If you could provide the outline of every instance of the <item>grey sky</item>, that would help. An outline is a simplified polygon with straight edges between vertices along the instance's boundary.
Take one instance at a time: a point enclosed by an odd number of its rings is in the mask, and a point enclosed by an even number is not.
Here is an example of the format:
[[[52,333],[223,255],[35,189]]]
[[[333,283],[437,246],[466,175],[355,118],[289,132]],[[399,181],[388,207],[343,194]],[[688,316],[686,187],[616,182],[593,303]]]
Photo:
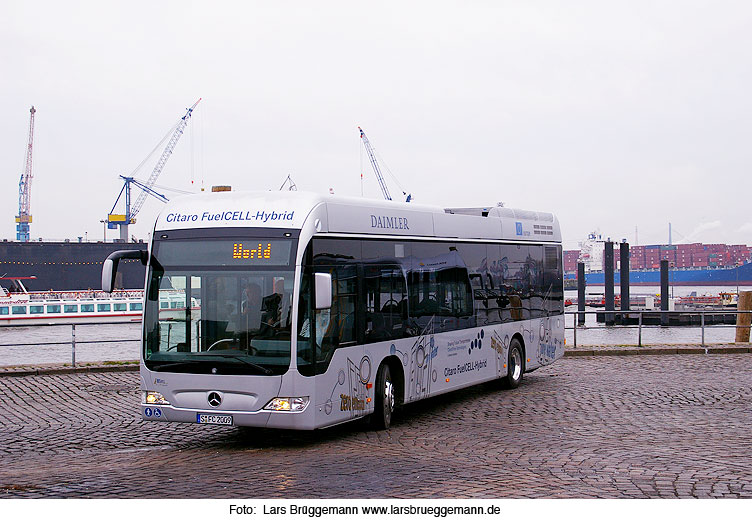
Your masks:
[[[572,248],[592,230],[634,243],[636,225],[640,244],[667,242],[669,221],[674,225],[674,241],[752,243],[750,196],[752,89],[752,5],[747,2],[379,2],[26,2],[5,0],[0,21],[0,70],[4,116],[0,132],[0,173],[2,177],[0,238],[15,239],[19,176],[23,169],[30,105],[37,107],[32,195],[32,238],[102,238],[102,223],[122,186],[117,174],[129,175],[196,98],[204,98],[157,184],[198,192],[200,183],[232,185],[235,190],[278,189],[289,172],[299,189],[360,196],[360,170],[365,171],[364,195],[381,197],[356,130],[360,125],[400,182],[419,202],[445,206],[489,205],[502,200],[509,206],[552,211],[560,217],[566,248]],[[160,204],[150,197],[130,232],[146,238]],[[156,158],[137,177],[147,179]],[[400,195],[396,182],[386,181],[393,195]]]

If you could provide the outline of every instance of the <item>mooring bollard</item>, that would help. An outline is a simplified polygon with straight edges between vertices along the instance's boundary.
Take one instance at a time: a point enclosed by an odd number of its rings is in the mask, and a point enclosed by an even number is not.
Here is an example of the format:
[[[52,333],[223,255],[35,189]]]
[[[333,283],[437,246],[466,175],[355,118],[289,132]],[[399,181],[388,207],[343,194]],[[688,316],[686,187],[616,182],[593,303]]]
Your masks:
[[[736,343],[748,343],[750,339],[750,324],[752,321],[752,313],[737,313],[736,337],[735,340]],[[738,296],[737,311],[742,312],[752,310],[752,291],[740,291]]]

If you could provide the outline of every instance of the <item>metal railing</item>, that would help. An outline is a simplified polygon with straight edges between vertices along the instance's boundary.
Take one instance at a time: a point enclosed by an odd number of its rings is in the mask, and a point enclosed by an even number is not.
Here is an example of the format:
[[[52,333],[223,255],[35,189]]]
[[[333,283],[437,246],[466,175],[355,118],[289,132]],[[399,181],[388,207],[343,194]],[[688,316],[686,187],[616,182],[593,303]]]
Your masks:
[[[706,315],[735,315],[738,319],[738,314],[752,314],[752,311],[734,310],[725,309],[723,310],[704,310],[690,311],[670,310],[666,311],[662,310],[649,311],[643,310],[591,310],[566,312],[565,315],[573,315],[574,325],[568,328],[565,321],[564,330],[573,330],[573,348],[577,348],[577,329],[583,330],[621,328],[630,328],[635,325],[620,324],[615,321],[611,324],[606,323],[596,326],[587,326],[587,316],[600,314],[606,315],[613,314],[615,320],[617,315],[630,315],[637,314],[637,321],[638,347],[643,347],[642,338],[643,327],[652,328],[678,327],[685,328],[701,328],[701,346],[706,347],[705,332],[707,326],[711,326],[715,328],[737,328],[738,324],[715,323],[706,326]],[[646,313],[653,317],[664,316],[668,319],[675,314],[691,319],[699,317],[700,325],[685,324],[681,325],[661,324],[653,324],[647,325],[643,323],[643,318]],[[586,320],[584,324],[579,324],[579,320],[582,316]]]
[[[0,347],[27,346],[71,345],[71,361],[72,367],[76,367],[76,346],[83,344],[115,343],[128,342],[140,342],[142,338],[134,339],[114,339],[76,340],[76,326],[109,325],[140,324],[140,322],[136,323],[129,321],[113,322],[105,321],[103,322],[81,323],[56,323],[47,325],[31,324],[10,324],[0,326],[0,328],[25,327],[64,326],[71,326],[71,339],[67,341],[51,341],[28,343],[30,342],[18,343],[0,343]]]
[[[705,335],[707,315],[727,315],[752,314],[752,311],[729,310],[675,311],[615,310],[586,310],[582,312],[578,311],[566,312],[564,330],[573,330],[573,348],[577,348],[577,332],[584,330],[620,328],[631,328],[635,326],[615,323],[611,325],[603,324],[595,326],[586,324],[588,316],[607,315],[637,315],[637,347],[643,347],[642,336],[644,327],[652,328],[670,326],[674,325],[647,325],[643,323],[643,318],[646,313],[654,317],[661,315],[665,315],[670,318],[672,314],[700,318],[700,325],[682,325],[681,328],[701,328],[701,346],[706,347]],[[0,347],[28,346],[71,345],[71,366],[76,367],[76,346],[84,344],[140,342],[142,338],[117,339],[76,340],[76,327],[98,325],[131,325],[140,323],[123,321],[119,322],[65,323],[45,325],[15,324],[2,325],[0,328],[53,326],[71,326],[71,339],[64,341],[48,341],[36,343],[0,343]],[[713,328],[735,328],[738,324],[712,324]],[[574,324],[571,328],[566,325],[566,315],[572,315]],[[585,317],[585,324],[577,323],[580,317]]]

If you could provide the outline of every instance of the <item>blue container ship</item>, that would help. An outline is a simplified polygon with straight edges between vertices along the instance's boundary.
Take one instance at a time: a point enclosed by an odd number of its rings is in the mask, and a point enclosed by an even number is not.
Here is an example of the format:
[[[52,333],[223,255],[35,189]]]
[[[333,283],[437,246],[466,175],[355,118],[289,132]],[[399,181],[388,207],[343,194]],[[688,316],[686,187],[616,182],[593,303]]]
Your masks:
[[[739,266],[719,268],[669,268],[669,283],[675,285],[685,285],[690,286],[694,285],[741,286],[747,286],[752,285],[752,261]],[[660,270],[655,268],[650,270],[630,270],[629,275],[629,281],[631,285],[660,285]],[[603,271],[585,273],[586,285],[605,285],[605,275]],[[620,271],[614,271],[614,282],[620,285]],[[576,280],[576,272],[566,273],[566,279]]]
[[[630,265],[629,280],[632,285],[660,285],[660,271],[659,264],[661,260],[669,260],[669,282],[674,285],[699,286],[752,286],[752,248],[744,245],[708,244],[695,243],[691,244],[638,246],[630,247]],[[603,285],[605,281],[604,264],[604,245],[612,241],[604,240],[598,233],[590,233],[587,239],[579,244],[581,248],[579,252],[569,251],[565,252],[565,279],[570,287],[576,286],[575,259],[585,264],[586,284],[591,285]],[[614,283],[620,283],[619,256],[617,255],[620,245],[615,245],[615,258]]]

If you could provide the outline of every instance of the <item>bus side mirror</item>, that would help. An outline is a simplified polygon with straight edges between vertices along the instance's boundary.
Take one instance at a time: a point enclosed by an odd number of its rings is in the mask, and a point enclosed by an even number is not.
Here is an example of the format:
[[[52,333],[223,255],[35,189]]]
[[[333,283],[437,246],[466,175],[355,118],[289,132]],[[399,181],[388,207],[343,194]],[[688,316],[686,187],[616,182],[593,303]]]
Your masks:
[[[122,250],[111,253],[103,263],[102,276],[102,291],[110,293],[114,290],[114,286],[118,264],[120,259],[139,259],[143,265],[146,265],[148,258],[148,252],[143,250]]]
[[[111,258],[107,258],[103,263],[102,278],[102,291],[109,293],[113,291],[114,287],[114,283],[116,275],[117,261],[112,260]]]
[[[315,310],[331,309],[332,301],[332,276],[328,273],[314,273],[315,291]]]

